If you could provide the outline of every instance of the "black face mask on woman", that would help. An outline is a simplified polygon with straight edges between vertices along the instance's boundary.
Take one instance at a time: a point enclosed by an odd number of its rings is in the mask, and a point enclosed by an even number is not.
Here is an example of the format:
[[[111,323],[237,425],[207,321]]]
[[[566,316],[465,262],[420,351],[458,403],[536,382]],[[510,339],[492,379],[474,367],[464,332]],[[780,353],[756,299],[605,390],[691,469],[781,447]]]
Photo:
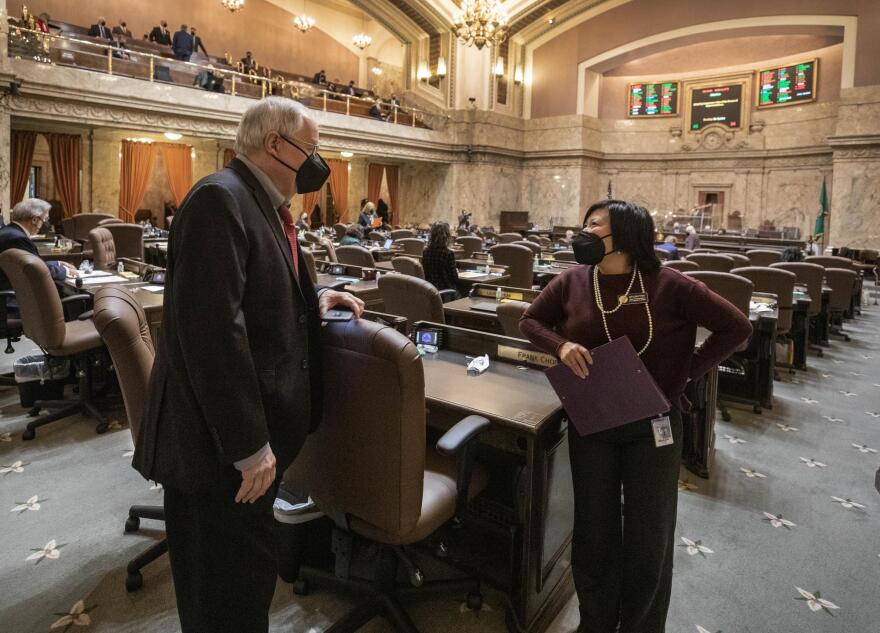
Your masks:
[[[282,139],[306,155],[306,159],[302,164],[299,169],[294,168],[273,154],[273,158],[292,171],[296,173],[296,185],[297,193],[308,193],[320,190],[330,175],[330,169],[324,160],[316,151],[310,154],[306,152],[295,143],[289,139],[279,134]]]
[[[596,265],[600,263],[606,255],[603,239],[611,234],[601,237],[588,232],[582,231],[572,239],[571,244],[575,259],[578,264],[587,265]]]

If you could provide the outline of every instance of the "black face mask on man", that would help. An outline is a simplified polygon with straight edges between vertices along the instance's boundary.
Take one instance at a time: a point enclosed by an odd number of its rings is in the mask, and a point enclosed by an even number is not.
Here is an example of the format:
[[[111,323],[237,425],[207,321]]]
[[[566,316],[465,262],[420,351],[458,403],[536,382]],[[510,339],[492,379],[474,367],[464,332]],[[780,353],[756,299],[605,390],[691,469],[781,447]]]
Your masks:
[[[601,237],[588,232],[582,231],[572,239],[571,244],[575,259],[578,264],[587,265],[596,265],[600,263],[606,255],[603,239],[611,234]]]
[[[284,136],[279,134],[280,138],[287,142],[306,155],[306,159],[302,164],[299,169],[294,168],[290,165],[276,156],[272,155],[277,161],[295,173],[296,173],[296,185],[297,193],[308,193],[320,190],[329,177],[330,173],[330,169],[324,160],[316,151],[310,154],[306,152],[295,143]]]

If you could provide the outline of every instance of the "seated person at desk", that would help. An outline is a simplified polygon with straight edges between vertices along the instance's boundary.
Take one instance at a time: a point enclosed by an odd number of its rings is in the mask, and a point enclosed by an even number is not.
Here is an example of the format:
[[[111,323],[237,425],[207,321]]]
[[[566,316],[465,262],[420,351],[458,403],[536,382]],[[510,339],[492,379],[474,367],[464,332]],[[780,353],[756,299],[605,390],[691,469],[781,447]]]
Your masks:
[[[48,217],[51,206],[48,202],[35,198],[30,198],[22,201],[15,205],[10,214],[10,223],[0,228],[0,253],[10,249],[20,249],[39,257],[39,252],[31,237],[39,233],[44,224],[48,221]],[[46,264],[54,280],[61,281],[69,277],[77,277],[77,269],[66,262],[52,261],[47,261]],[[0,268],[0,290],[12,290],[12,286],[4,272]],[[18,312],[17,304],[10,300],[7,304],[7,309],[14,314]]]
[[[669,260],[679,260],[679,255],[678,250],[676,244],[676,240],[675,236],[671,235],[666,237],[664,243],[656,247],[669,253],[670,255]]]
[[[697,280],[661,266],[654,249],[654,225],[649,211],[629,202],[607,199],[591,206],[585,215],[583,231],[574,238],[572,245],[577,265],[557,275],[526,310],[520,323],[522,334],[541,350],[555,355],[579,378],[588,380],[593,360],[589,350],[626,335],[671,405],[669,412],[583,436],[569,426],[568,434],[574,499],[574,520],[571,565],[581,616],[579,631],[589,633],[631,632],[656,633],[664,631],[670,597],[675,540],[677,484],[683,439],[681,408],[689,404],[683,396],[687,381],[698,379],[736,350],[753,333],[749,320],[738,309]],[[694,351],[698,326],[712,331],[702,346]],[[622,487],[626,513],[622,518]]]
[[[428,242],[422,254],[422,264],[425,275],[425,279],[439,290],[444,290],[448,289],[457,290],[458,273],[454,255],[448,246],[451,236],[449,225],[445,222],[437,222],[432,225],[429,233]]]
[[[360,247],[363,236],[363,231],[361,227],[357,225],[351,225],[346,228],[346,233],[340,241],[339,246],[355,245]]]

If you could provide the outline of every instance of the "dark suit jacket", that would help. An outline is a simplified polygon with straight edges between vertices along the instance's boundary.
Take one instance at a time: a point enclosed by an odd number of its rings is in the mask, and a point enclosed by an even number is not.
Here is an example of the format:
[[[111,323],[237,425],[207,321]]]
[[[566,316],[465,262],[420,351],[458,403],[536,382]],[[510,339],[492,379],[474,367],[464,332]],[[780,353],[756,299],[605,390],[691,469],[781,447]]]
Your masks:
[[[88,32],[88,35],[94,37],[101,37],[100,28],[101,30],[100,24],[92,24]],[[112,39],[111,27],[104,26],[104,39]]]
[[[195,35],[193,45],[193,53],[197,53],[200,48],[202,52],[206,57],[208,54],[203,44],[201,39],[199,35]]]
[[[191,54],[194,52],[193,43],[193,36],[189,33],[185,31],[179,31],[174,33],[172,44],[172,50],[176,53],[178,52]]]
[[[227,167],[199,181],[188,194],[176,216],[170,232],[162,326],[155,362],[147,391],[143,418],[132,465],[147,478],[184,490],[215,488],[238,476],[232,463],[250,456],[269,442],[281,474],[292,461],[321,415],[320,326],[317,295],[301,256],[299,282],[295,277],[289,244],[269,198],[250,170],[236,158]]]
[[[149,37],[149,41],[164,45],[171,45],[171,36],[170,32],[163,33],[161,26],[155,26],[151,31]]]
[[[35,255],[39,256],[38,249],[26,232],[18,225],[13,222],[0,228],[0,253],[10,249],[19,249]],[[47,265],[54,280],[62,280],[66,278],[66,271],[62,265],[58,262],[50,261]],[[0,268],[0,290],[12,290],[12,287],[5,273]],[[14,307],[14,303],[9,303],[10,307]]]

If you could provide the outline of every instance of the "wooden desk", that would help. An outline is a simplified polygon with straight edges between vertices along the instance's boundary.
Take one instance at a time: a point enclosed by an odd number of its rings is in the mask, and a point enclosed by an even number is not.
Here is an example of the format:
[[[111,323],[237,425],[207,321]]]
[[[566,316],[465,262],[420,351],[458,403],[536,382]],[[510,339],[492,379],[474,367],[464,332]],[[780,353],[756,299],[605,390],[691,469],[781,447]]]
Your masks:
[[[366,281],[362,279],[357,275],[337,275],[319,272],[317,276],[317,281],[318,285],[325,286],[331,285],[342,281],[347,281],[344,290],[363,300],[367,307],[373,310],[381,311],[384,306],[384,301],[378,288],[377,281],[373,280]]]
[[[480,303],[497,306],[496,292],[499,287],[502,291],[502,301],[509,300],[532,302],[537,295],[539,291],[485,284],[475,284],[469,296],[444,304],[444,313],[447,324],[480,331],[498,334],[503,334],[503,330],[495,312],[482,310],[474,310],[473,306]]]

